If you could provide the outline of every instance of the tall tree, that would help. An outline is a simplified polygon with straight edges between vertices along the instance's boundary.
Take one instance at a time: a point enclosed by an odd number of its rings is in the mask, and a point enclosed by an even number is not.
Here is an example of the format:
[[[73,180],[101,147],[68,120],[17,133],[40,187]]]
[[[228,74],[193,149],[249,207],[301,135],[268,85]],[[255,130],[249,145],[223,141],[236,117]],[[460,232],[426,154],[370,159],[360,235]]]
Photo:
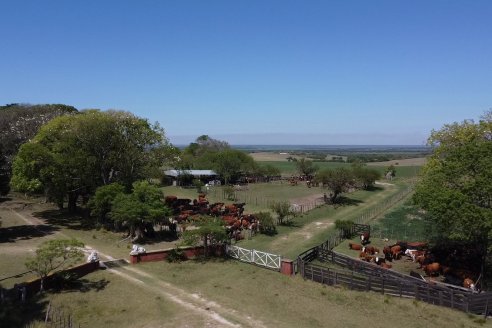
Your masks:
[[[215,246],[226,242],[228,238],[226,230],[225,230],[223,221],[217,218],[204,216],[197,219],[195,223],[196,229],[186,230],[183,234],[183,239],[185,244],[191,245],[195,245],[203,244],[204,248],[204,252],[205,256],[210,255],[210,249]]]
[[[7,160],[5,156],[3,156],[3,152],[0,144],[0,196],[3,196],[7,194],[10,190],[9,182],[8,165]]]
[[[142,239],[147,236],[152,236],[154,232],[154,225],[160,220],[171,214],[170,210],[163,204],[163,193],[158,187],[150,184],[146,181],[140,181],[133,184],[133,190],[131,194],[117,194],[112,203],[111,211],[109,214],[112,219],[119,222],[128,228],[129,235],[134,242]]]
[[[50,199],[61,205],[67,197],[69,210],[74,211],[78,197],[82,194],[92,195],[97,187],[115,182],[121,183],[130,191],[133,181],[151,177],[165,160],[170,146],[162,129],[157,124],[151,125],[145,119],[139,118],[130,113],[118,111],[101,112],[96,110],[89,110],[73,116],[59,116],[43,126],[33,140],[22,146],[14,162],[12,185],[16,190],[35,189],[41,188]]]
[[[318,172],[315,178],[315,182],[321,183],[324,188],[328,188],[331,192],[330,193],[330,199],[331,203],[338,203],[341,194],[348,191],[348,189],[354,185],[354,179],[352,171],[346,168],[340,167],[342,168],[330,169],[325,169]]]
[[[471,120],[445,125],[439,130],[432,132],[428,142],[433,148],[433,153],[424,167],[413,200],[429,213],[428,218],[434,227],[432,237],[435,241],[450,240],[472,243],[482,250],[483,259],[482,264],[484,264],[489,245],[489,241],[492,236],[492,112],[488,112],[479,122]]]
[[[301,175],[307,176],[311,176],[317,171],[318,167],[315,166],[311,160],[307,160],[307,159],[303,157],[295,162],[297,171]]]
[[[0,161],[4,161],[3,168],[3,179],[10,180],[12,161],[22,144],[32,139],[38,131],[40,127],[54,118],[63,115],[72,115],[78,112],[74,107],[60,104],[33,105],[25,104],[8,104],[10,105],[0,106],[0,146],[2,152]]]

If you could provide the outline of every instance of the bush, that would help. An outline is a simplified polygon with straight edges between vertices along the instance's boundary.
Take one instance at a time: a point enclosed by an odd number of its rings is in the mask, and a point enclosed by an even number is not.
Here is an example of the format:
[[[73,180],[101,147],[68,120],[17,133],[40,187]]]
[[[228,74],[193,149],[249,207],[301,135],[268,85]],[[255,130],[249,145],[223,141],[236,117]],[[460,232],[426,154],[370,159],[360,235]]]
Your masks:
[[[335,223],[335,227],[343,232],[342,233],[343,238],[349,239],[352,238],[352,228],[354,223],[352,221],[346,220],[336,220]]]
[[[259,222],[259,227],[260,233],[268,235],[273,235],[277,233],[276,228],[274,221],[274,219],[270,212],[260,212],[253,215],[258,218]]]
[[[177,247],[175,248],[169,252],[167,258],[166,258],[168,262],[172,263],[175,262],[180,262],[186,259],[186,258],[183,251]]]

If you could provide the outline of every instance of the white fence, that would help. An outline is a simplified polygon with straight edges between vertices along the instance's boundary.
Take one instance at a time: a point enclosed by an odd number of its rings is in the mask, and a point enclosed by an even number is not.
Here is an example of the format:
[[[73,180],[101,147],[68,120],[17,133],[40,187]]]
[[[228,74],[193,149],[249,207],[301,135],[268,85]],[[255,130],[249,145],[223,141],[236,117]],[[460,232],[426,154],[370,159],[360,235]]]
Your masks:
[[[237,246],[227,245],[226,247],[226,251],[229,256],[244,262],[251,263],[261,266],[280,271],[281,263],[281,256],[255,250],[251,250],[243,248]]]

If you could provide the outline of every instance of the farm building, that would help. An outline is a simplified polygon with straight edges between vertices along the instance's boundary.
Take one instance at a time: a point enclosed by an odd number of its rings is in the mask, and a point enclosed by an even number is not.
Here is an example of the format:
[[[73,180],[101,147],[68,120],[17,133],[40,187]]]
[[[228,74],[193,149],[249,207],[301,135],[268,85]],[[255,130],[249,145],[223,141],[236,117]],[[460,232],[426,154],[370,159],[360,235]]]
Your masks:
[[[214,181],[218,179],[218,174],[212,170],[178,170],[174,169],[172,170],[166,170],[164,173],[172,185],[190,185],[194,179],[198,179],[207,184],[210,180]]]

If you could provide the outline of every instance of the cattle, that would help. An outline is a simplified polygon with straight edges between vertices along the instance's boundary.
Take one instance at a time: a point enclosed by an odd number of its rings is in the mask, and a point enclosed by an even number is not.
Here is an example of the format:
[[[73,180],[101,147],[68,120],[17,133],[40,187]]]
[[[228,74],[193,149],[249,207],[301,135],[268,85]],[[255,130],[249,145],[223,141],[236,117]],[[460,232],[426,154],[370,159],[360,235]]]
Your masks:
[[[381,267],[385,269],[391,269],[392,267],[392,265],[384,262],[382,264],[381,262]]]
[[[418,257],[424,255],[425,253],[424,251],[420,251],[415,249],[408,249],[403,253],[407,256],[411,258],[414,263],[416,262],[417,258]]]
[[[433,262],[435,263],[428,264],[424,266],[423,267],[424,272],[430,277],[430,276],[434,276],[439,275],[439,274],[441,270],[441,265],[437,262]]]
[[[379,249],[377,247],[371,246],[365,246],[362,248],[362,252],[363,251],[369,254],[374,255],[375,253],[379,253]]]
[[[377,256],[375,258],[375,263],[378,265],[383,265],[381,264],[385,263],[385,259],[381,257]]]
[[[390,248],[392,259],[399,259],[401,256],[402,249],[401,246],[397,245],[395,245]]]
[[[476,287],[474,282],[473,280],[469,278],[465,278],[463,281],[463,287],[471,289],[471,290],[476,291]]]
[[[360,235],[361,244],[365,245],[366,243],[367,245],[370,241],[369,242],[370,237],[370,233],[366,231],[361,234]]]
[[[350,243],[349,244],[349,249],[356,250],[362,250],[363,246],[358,244]]]
[[[383,251],[384,256],[385,254],[385,259],[389,261],[392,261],[393,257],[392,259],[391,247],[389,246],[384,246]]]

